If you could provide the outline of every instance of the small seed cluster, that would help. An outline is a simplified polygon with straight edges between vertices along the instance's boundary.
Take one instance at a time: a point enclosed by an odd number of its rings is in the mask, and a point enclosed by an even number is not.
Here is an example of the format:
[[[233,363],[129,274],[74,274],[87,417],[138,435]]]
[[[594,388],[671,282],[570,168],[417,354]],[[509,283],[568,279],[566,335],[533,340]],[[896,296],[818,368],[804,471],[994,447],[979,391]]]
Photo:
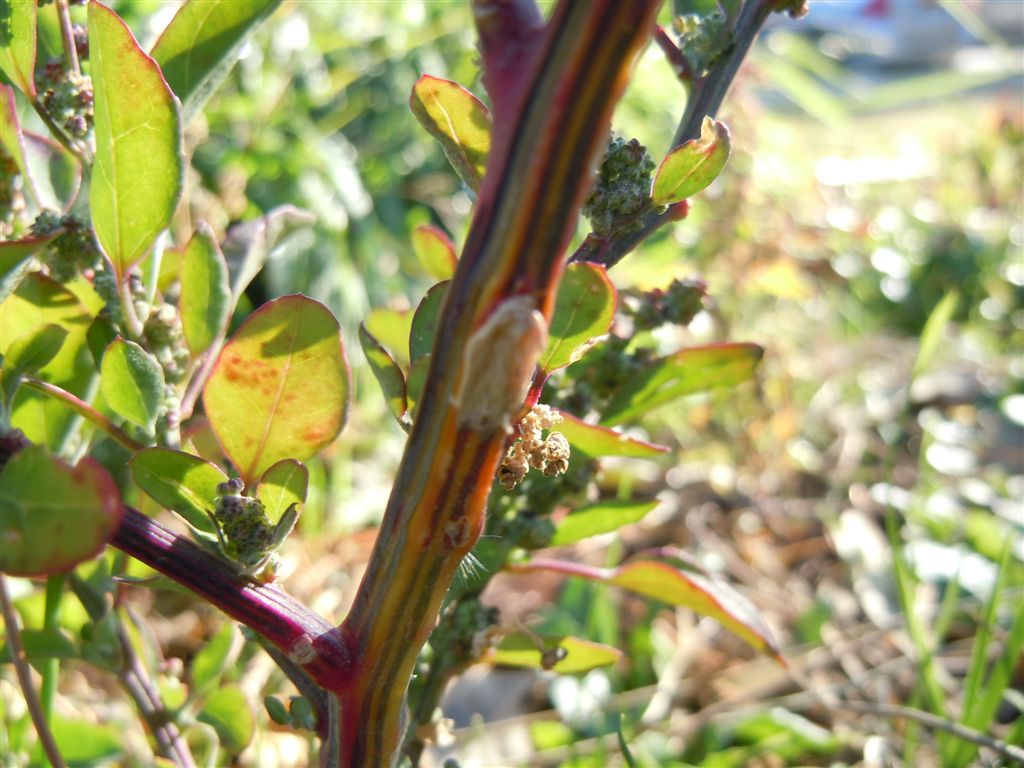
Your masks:
[[[59,282],[68,282],[80,272],[96,268],[100,264],[101,256],[92,228],[88,224],[71,214],[63,215],[47,208],[39,214],[29,229],[33,237],[46,237],[58,231],[62,231],[48,246],[42,257],[53,279]]]
[[[546,476],[557,476],[567,471],[570,453],[569,443],[563,434],[552,430],[545,439],[543,431],[551,428],[562,421],[561,415],[546,405],[537,405],[517,424],[517,436],[507,450],[498,472],[498,480],[506,490],[512,490],[522,481],[531,467],[540,471]]]

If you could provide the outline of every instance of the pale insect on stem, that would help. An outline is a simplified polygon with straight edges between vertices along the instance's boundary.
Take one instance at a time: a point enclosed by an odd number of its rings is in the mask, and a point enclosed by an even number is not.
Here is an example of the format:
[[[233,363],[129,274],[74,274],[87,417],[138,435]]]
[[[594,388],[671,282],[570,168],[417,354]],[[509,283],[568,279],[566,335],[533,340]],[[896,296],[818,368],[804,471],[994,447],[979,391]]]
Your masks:
[[[504,300],[469,338],[463,357],[460,381],[452,401],[458,410],[458,426],[487,432],[502,429],[507,433],[511,431],[511,419],[518,413],[527,394],[537,361],[547,344],[548,333],[545,317],[537,310],[532,296],[522,295]]]

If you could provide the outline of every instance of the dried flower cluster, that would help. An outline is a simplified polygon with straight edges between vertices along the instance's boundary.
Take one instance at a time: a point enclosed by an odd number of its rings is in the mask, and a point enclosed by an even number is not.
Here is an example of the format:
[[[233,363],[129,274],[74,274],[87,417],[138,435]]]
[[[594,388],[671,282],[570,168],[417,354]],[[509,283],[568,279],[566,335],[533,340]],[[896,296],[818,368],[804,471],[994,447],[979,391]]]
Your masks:
[[[546,476],[557,476],[567,471],[570,452],[569,442],[561,432],[550,432],[545,439],[542,431],[549,429],[562,421],[562,416],[547,405],[537,405],[517,424],[517,436],[509,447],[498,471],[498,480],[506,490],[512,490],[522,481],[531,467],[541,471]]]

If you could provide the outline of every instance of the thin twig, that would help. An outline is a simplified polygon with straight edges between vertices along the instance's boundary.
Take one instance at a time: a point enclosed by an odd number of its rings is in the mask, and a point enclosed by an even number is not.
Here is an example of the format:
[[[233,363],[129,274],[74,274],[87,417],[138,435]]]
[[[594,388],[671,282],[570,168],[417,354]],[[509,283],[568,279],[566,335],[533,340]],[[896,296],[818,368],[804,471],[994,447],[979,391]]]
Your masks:
[[[195,768],[196,764],[188,746],[182,736],[160,696],[159,692],[150,679],[147,671],[135,650],[121,618],[117,617],[117,631],[123,661],[119,676],[123,686],[135,702],[142,717],[146,722],[156,741],[160,754],[182,768]]]
[[[56,0],[56,6],[58,14],[64,54],[64,59],[66,68],[77,75],[81,75],[81,70],[74,37],[74,32],[67,0]]]
[[[141,450],[147,446],[132,438],[110,419],[76,396],[53,384],[30,377],[25,377],[23,383],[27,386],[49,395],[61,401],[77,413],[92,422],[128,450],[133,452]]]
[[[67,135],[65,131],[59,126],[37,96],[32,98],[30,102],[37,114],[47,127],[54,138],[86,168],[91,164],[81,147]]]
[[[30,668],[21,640],[21,634],[4,575],[0,572],[0,605],[6,630],[12,659],[28,710],[44,752],[53,768],[67,768],[44,715],[39,699],[32,683]]]
[[[704,117],[717,115],[725,96],[750,48],[773,9],[772,4],[763,0],[748,0],[737,18],[731,46],[706,76],[692,80],[684,112],[676,131],[672,146],[677,147],[689,140],[698,138]],[[585,248],[571,257],[570,261],[589,261],[611,267],[631,252],[642,242],[667,223],[677,219],[671,208],[663,213],[649,212],[638,230],[615,235],[602,244],[597,253]],[[665,47],[656,35],[656,40]]]
[[[862,701],[834,701],[829,704],[834,709],[841,709],[893,719],[904,719],[913,721],[932,729],[948,733],[976,745],[991,749],[1003,757],[1024,764],[1024,749],[1014,746],[962,724],[932,714],[915,708]]]

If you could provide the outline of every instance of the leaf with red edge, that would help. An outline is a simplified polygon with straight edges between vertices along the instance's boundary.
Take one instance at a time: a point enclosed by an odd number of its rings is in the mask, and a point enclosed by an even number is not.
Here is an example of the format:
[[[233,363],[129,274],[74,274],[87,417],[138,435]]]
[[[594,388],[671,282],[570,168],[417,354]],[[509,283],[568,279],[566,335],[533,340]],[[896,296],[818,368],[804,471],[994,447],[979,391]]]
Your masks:
[[[182,129],[178,102],[165,81],[156,62],[145,54],[124,22],[109,8],[94,0],[89,5],[89,39],[91,72],[94,86],[96,151],[90,191],[92,221],[98,242],[120,277],[142,258],[158,236],[169,224],[183,189],[184,161]]]
[[[780,650],[753,603],[722,579],[674,567],[668,563],[650,560],[637,560],[615,568],[598,568],[578,563],[555,560],[535,559],[520,568],[527,570],[547,570],[614,585],[669,604],[689,608],[701,614],[715,619],[758,651],[769,654],[785,666]]]
[[[204,390],[203,401],[210,424],[221,445],[247,485],[259,478],[263,471],[283,458],[307,460],[335,440],[346,421],[350,390],[350,376],[337,320],[325,306],[303,295],[290,295],[268,302],[247,318],[222,350]]]
[[[652,203],[657,206],[673,204],[700,192],[715,180],[727,162],[731,149],[731,142],[728,130],[724,124],[705,116],[700,137],[675,148],[665,157],[657,171],[652,187]]]
[[[449,283],[446,281],[435,285],[430,288],[418,306],[413,316],[409,336],[409,352],[412,363],[416,362],[419,358],[432,352],[434,340],[447,294]]]
[[[428,275],[437,280],[449,280],[454,274],[457,263],[457,258],[455,246],[443,231],[433,225],[425,225],[415,228],[412,237],[412,243],[414,252],[421,265]]]
[[[120,494],[113,480],[102,466],[91,459],[84,459],[73,467],[48,453],[43,446],[30,446],[11,457],[0,474],[0,572],[23,576],[49,574],[67,570],[99,553],[117,530],[123,511]]]
[[[655,407],[683,396],[722,387],[730,387],[751,379],[763,355],[762,347],[749,343],[727,343],[684,349],[671,355],[655,360],[633,375],[616,393],[604,411],[601,423],[606,426],[637,418]]]
[[[605,268],[599,265],[582,262],[570,264],[566,269],[559,287],[549,329],[548,344],[537,365],[547,374],[579,360],[609,328],[614,317],[617,300],[617,293],[606,272]]]
[[[562,674],[577,674],[616,663],[623,655],[622,651],[611,646],[570,636],[540,636],[518,633],[505,636],[496,648],[492,649],[481,658],[482,663],[520,668],[549,670]]]
[[[34,77],[36,59],[37,33],[37,0],[1,0],[0,5],[0,71],[25,94],[31,98],[36,96]]]
[[[669,452],[670,448],[625,435],[612,429],[594,424],[590,424],[564,411],[558,411],[563,420],[553,428],[566,437],[573,449],[592,457],[616,456],[650,458]]]
[[[411,95],[410,104],[414,116],[433,137],[438,140],[455,171],[470,188],[478,192],[485,170],[490,147],[492,121],[490,111],[478,98],[457,83],[424,74],[415,84]]]

